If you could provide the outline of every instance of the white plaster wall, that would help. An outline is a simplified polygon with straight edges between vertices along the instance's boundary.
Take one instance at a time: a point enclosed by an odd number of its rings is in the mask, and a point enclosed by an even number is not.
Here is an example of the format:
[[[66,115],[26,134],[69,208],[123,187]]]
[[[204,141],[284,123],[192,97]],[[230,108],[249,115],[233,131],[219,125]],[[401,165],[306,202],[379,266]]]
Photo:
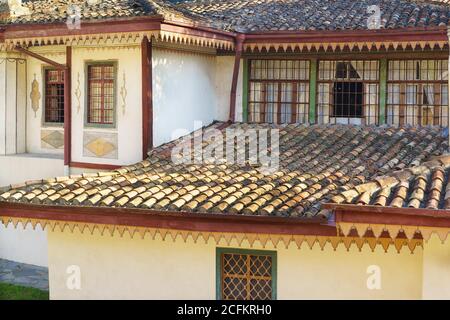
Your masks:
[[[0,258],[19,262],[41,266],[47,266],[47,233],[38,226],[34,231],[30,225],[24,230],[20,223],[17,229],[10,225],[7,227],[0,223]],[[0,156],[0,186],[5,186],[11,184],[22,183],[26,181],[61,176],[64,174],[64,167],[62,158],[55,156],[51,158],[35,154]]]
[[[216,59],[216,70],[215,85],[217,98],[216,109],[217,107],[216,116],[216,120],[227,121],[229,117],[231,86],[235,60],[234,56],[218,56]],[[242,106],[243,99],[242,95],[243,85],[243,59],[241,59],[239,74],[236,92],[236,100],[235,121],[239,122],[243,122],[243,113]]]
[[[56,156],[51,157],[37,154],[18,154],[20,155],[0,156],[0,186],[5,186],[11,184],[15,184],[22,183],[29,180],[34,180],[62,176],[64,172],[63,158]]]
[[[40,225],[37,225],[35,230],[30,224],[23,230],[23,226],[19,223],[16,229],[11,223],[7,227],[0,222],[0,259],[4,259],[29,264],[46,267],[48,266],[48,259],[47,232],[41,229]]]
[[[141,64],[141,54],[139,45],[125,47],[107,47],[97,48],[73,47],[72,58],[72,158],[73,162],[82,162],[117,165],[126,165],[136,163],[142,159],[142,133]],[[116,128],[109,129],[85,127],[84,123],[86,108],[86,87],[85,66],[87,62],[95,62],[112,61],[117,62],[116,108]],[[118,133],[118,159],[111,159],[83,156],[83,131],[113,133]],[[127,90],[125,105],[122,100],[121,90],[123,86]],[[75,93],[77,86],[81,92],[79,104]],[[78,76],[81,81],[78,87]]]
[[[0,154],[6,154],[6,138],[5,140],[6,132],[6,102],[7,104],[6,96],[7,98],[6,91],[6,63],[0,63]],[[2,58],[0,55],[0,59]]]
[[[19,153],[25,151],[25,134],[26,88],[26,62],[17,55],[4,54],[0,54],[0,155],[13,154]]]
[[[215,299],[216,273],[216,247],[229,247],[223,239],[218,246],[211,238],[206,244],[201,237],[196,243],[190,236],[185,242],[179,235],[174,243],[169,235],[164,241],[158,234],[153,241],[149,234],[143,239],[137,234],[132,240],[126,231],[122,237],[116,233],[112,238],[107,231],[103,236],[96,230],[92,236],[89,232],[82,234],[75,228],[74,233],[57,231],[49,233],[49,254],[50,294],[52,299]],[[269,243],[265,249],[277,251],[277,295],[279,299],[421,299],[422,290],[422,249],[417,249],[413,255],[406,249],[399,254],[392,246],[386,254],[380,246],[373,252],[366,245],[361,253],[355,247],[348,250],[343,246],[338,247],[336,251],[328,244],[323,251],[317,244],[312,250],[304,243],[300,250],[292,243],[287,250],[282,244],[276,249]],[[380,266],[381,274],[381,290],[369,290],[366,285],[368,277],[367,268],[372,265]],[[80,266],[81,290],[69,290],[66,285],[68,275],[65,270],[72,265]],[[241,246],[234,239],[229,246],[236,248],[249,248],[248,241],[244,241]],[[253,249],[263,249],[258,241]]]
[[[168,142],[184,133],[178,131],[178,135],[172,136],[177,129],[184,129],[190,132],[194,130],[194,121],[201,121],[203,125],[208,125],[217,118],[217,96],[215,92],[216,58],[210,55],[161,49],[153,49],[153,93],[154,123],[153,134],[155,146]]]

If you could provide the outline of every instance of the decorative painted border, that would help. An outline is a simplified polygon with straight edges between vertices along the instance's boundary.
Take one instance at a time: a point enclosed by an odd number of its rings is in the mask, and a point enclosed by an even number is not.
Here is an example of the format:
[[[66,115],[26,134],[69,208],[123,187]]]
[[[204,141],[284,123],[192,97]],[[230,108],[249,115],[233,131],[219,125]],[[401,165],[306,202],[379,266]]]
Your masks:
[[[356,236],[326,236],[304,235],[274,234],[219,232],[195,231],[160,228],[141,227],[117,225],[77,222],[22,218],[1,216],[0,222],[7,226],[11,224],[17,229],[20,223],[24,230],[29,224],[35,229],[37,225],[41,226],[42,230],[68,232],[73,233],[76,229],[83,234],[94,234],[95,230],[103,236],[109,235],[111,236],[118,235],[123,237],[126,232],[132,239],[138,234],[143,240],[148,234],[153,241],[158,235],[164,241],[171,239],[174,243],[180,237],[185,243],[188,239],[192,239],[196,244],[201,237],[206,244],[211,240],[217,245],[242,245],[245,240],[252,249],[257,243],[265,249],[270,242],[275,249],[283,245],[287,248],[294,243],[299,250],[305,243],[311,250],[318,245],[322,251],[328,243],[335,250],[343,245],[348,251],[355,247],[360,251],[367,246],[373,251],[380,245],[386,252],[393,245],[399,254],[402,249],[408,248],[412,254],[417,247],[423,247],[423,240],[414,238],[410,239],[393,239],[389,237],[369,238],[364,238]]]
[[[272,268],[271,272],[272,284],[272,300],[277,300],[277,252],[268,250],[250,250],[246,249],[226,248],[216,248],[216,300],[222,300],[222,280],[221,273],[222,275],[221,266],[221,258],[222,254],[227,253],[236,254],[257,255],[261,255],[270,256],[272,259]]]

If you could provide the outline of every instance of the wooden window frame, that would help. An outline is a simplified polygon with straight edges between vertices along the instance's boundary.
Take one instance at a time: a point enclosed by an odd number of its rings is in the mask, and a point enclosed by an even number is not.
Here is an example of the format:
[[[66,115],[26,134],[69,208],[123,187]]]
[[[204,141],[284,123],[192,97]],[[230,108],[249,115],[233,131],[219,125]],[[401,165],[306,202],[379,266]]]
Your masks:
[[[270,123],[265,121],[266,116],[267,104],[268,104],[265,98],[261,101],[252,101],[252,83],[263,83],[264,85],[261,91],[264,96],[267,83],[277,83],[278,87],[277,93],[276,110],[273,114],[276,115],[277,121],[269,122],[275,124],[287,124],[281,121],[282,115],[282,104],[287,104],[291,105],[291,120],[288,124],[307,124],[310,123],[311,85],[311,59],[306,58],[288,57],[250,57],[245,59],[244,67],[246,68],[244,75],[244,96],[245,100],[243,104],[245,111],[243,117],[245,122],[256,123]],[[252,61],[259,61],[257,60],[274,61],[280,61],[284,60],[289,61],[300,61],[307,62],[308,66],[306,70],[307,79],[256,79],[252,78]],[[296,102],[298,94],[297,85],[302,84],[308,85],[305,93],[308,97],[307,102],[303,103],[289,102],[291,103],[283,102],[281,100],[282,92],[281,88],[283,83],[292,83],[292,100]],[[263,105],[259,112],[261,117],[264,121],[257,122],[255,121],[250,121],[251,107],[253,103],[259,103]],[[305,111],[303,115],[305,122],[297,122],[298,116],[295,106],[300,106],[305,105]]]
[[[117,129],[117,87],[118,89],[117,80],[117,76],[118,64],[117,60],[108,60],[104,61],[89,61],[85,62],[85,106],[84,123],[85,127],[94,128],[104,128]],[[89,66],[103,66],[105,65],[109,65],[113,66],[113,71],[114,75],[113,80],[113,97],[114,101],[113,106],[113,120],[111,124],[107,123],[93,123],[89,122],[90,103],[89,98],[90,87],[89,74]]]
[[[232,254],[264,256],[270,256],[272,260],[271,276],[272,294],[271,300],[277,300],[277,251],[261,250],[238,249],[236,248],[216,248],[216,300],[222,300],[222,292],[223,274],[222,270],[223,260],[223,254]]]
[[[64,89],[64,74],[65,70],[59,69],[49,66],[44,66],[42,69],[42,89],[43,97],[42,102],[43,106],[42,111],[42,123],[43,127],[63,127],[64,125],[64,102],[63,100],[62,108],[63,115],[62,120],[61,122],[48,122],[46,117],[47,107],[47,84],[48,86],[47,79],[47,72],[50,71],[57,71],[62,72],[62,81],[57,84],[63,85],[63,91]],[[64,100],[64,90],[63,92],[63,98]]]
[[[444,114],[443,110],[447,106],[442,103],[442,86],[448,85],[447,96],[450,92],[449,85],[449,80],[424,80],[420,79],[408,80],[398,80],[390,79],[390,62],[403,62],[407,63],[409,61],[419,62],[428,61],[434,61],[434,62],[447,60],[447,63],[450,63],[449,59],[421,57],[422,58],[398,59],[393,58],[387,60],[386,97],[386,123],[390,117],[394,121],[387,124],[391,125],[395,125],[395,114],[393,109],[397,104],[389,103],[390,99],[389,98],[392,93],[390,89],[391,85],[399,85],[398,122],[398,126],[413,125],[408,123],[408,117],[416,118],[416,116],[412,110],[412,115],[408,112],[407,91],[408,86],[416,86],[415,98],[417,102],[413,107],[417,107],[419,113],[417,117],[418,124],[414,125],[420,127],[428,125],[430,124],[424,124],[422,117],[424,104],[423,103],[423,92],[425,86],[433,85],[434,96],[433,98],[435,102],[433,105],[428,105],[427,108],[433,108],[433,126],[448,127],[450,120],[448,114]],[[404,71],[406,75],[408,71],[406,63],[406,65]],[[436,98],[440,99],[440,103],[436,105]],[[442,125],[446,119],[448,125]],[[421,73],[421,69],[414,71]],[[436,90],[438,88],[441,90]]]

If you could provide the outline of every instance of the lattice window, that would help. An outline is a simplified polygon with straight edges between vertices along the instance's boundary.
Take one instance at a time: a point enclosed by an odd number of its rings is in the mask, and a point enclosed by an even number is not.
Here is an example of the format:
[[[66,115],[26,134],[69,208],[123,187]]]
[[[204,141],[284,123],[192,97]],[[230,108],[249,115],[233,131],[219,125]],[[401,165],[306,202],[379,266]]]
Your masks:
[[[44,115],[44,119],[45,123],[49,123],[58,124],[64,123],[64,70],[45,69],[45,98]]]
[[[364,61],[362,60],[344,60],[340,61],[322,60],[319,64],[318,76],[317,113],[318,123],[331,123],[360,124],[364,125],[371,124],[378,124],[379,112],[379,61],[373,60]]]
[[[270,300],[274,298],[275,294],[274,282],[275,280],[273,276],[276,260],[275,262],[274,253],[270,253],[266,254],[262,253],[255,254],[242,252],[229,252],[225,251],[220,254],[220,259],[221,299],[226,300]]]
[[[448,60],[390,60],[388,66],[387,120],[388,124],[401,126],[406,125],[425,125],[448,126]]]
[[[309,76],[310,62],[306,60],[251,60],[249,74],[249,91],[248,116],[249,122],[281,123],[307,123],[309,112]]]
[[[96,64],[94,65],[88,65],[88,106],[87,121],[89,124],[93,124],[114,125],[115,100],[115,68],[114,64]]]

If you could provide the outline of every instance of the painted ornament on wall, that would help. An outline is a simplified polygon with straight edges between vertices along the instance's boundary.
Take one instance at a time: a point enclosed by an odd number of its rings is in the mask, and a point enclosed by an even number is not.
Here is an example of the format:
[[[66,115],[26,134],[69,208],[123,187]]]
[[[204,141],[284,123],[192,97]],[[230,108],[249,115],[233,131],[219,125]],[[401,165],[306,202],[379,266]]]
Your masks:
[[[126,106],[127,91],[126,86],[126,75],[124,71],[123,76],[123,82],[122,86],[120,90],[121,100],[122,98],[122,113],[125,114]]]
[[[77,100],[77,113],[78,115],[81,109],[81,104],[80,100],[81,96],[80,81],[80,74],[78,71],[77,78],[77,87],[74,92]]]
[[[88,157],[102,158],[109,159],[118,159],[118,151],[117,147],[118,143],[118,138],[117,133],[90,132],[89,132],[84,132],[83,142],[84,140],[83,156]]]
[[[34,74],[34,79],[32,82],[31,87],[31,91],[30,95],[32,111],[33,110],[36,118],[37,112],[39,109],[39,104],[41,96],[41,94],[39,91],[39,84],[37,80],[36,79],[36,74]]]

